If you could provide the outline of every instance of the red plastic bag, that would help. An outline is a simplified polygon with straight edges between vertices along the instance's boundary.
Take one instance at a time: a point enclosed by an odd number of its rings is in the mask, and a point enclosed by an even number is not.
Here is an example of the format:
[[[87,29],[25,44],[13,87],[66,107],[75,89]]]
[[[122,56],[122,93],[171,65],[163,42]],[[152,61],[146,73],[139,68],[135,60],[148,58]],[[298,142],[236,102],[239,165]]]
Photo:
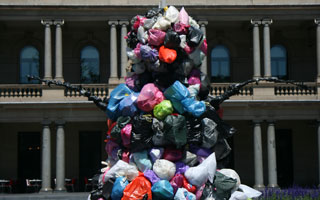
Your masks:
[[[176,60],[177,56],[177,52],[175,50],[167,48],[163,46],[161,46],[159,50],[159,59],[164,62],[169,64],[174,62]]]
[[[174,162],[179,160],[182,159],[183,154],[181,150],[169,148],[166,148],[164,152],[163,159],[164,159]]]
[[[190,184],[184,176],[183,179],[183,187],[188,190],[188,191],[192,193],[196,193],[197,188],[196,187],[196,186]]]
[[[123,192],[123,196],[121,200],[138,200],[143,199],[143,198],[147,193],[148,197],[147,200],[152,200],[151,184],[149,180],[144,177],[143,173],[139,172],[139,174],[131,183],[127,185]]]

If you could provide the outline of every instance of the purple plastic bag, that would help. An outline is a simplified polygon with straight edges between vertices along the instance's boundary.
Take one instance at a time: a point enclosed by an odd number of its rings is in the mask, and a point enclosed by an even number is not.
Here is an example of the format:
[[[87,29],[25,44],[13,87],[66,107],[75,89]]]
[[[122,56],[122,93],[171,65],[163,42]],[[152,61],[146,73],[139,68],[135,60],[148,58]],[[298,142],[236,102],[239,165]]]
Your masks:
[[[144,173],[144,175],[151,183],[153,186],[156,182],[160,181],[160,178],[153,172],[155,171],[153,171],[149,169],[150,170],[146,170]]]
[[[135,86],[135,81],[138,80],[139,76],[137,74],[133,74],[133,75],[129,77],[125,77],[125,82],[128,88],[130,88],[132,90],[137,92],[138,90]]]
[[[126,124],[125,127],[122,128],[121,131],[122,144],[126,147],[128,147],[126,148],[130,147],[130,141],[132,128],[132,124]]]
[[[148,41],[149,45],[158,46],[162,45],[164,43],[164,39],[166,34],[165,32],[157,29],[150,29],[149,32],[149,36]]]
[[[118,153],[118,152],[120,148],[119,145],[117,148],[116,146],[113,150],[112,148],[111,157],[115,160],[119,160]]]
[[[113,149],[118,147],[119,145],[115,142],[112,140],[108,140],[106,144],[105,149],[108,155],[112,155],[112,151]]]
[[[176,164],[176,174],[184,174],[184,173],[189,167],[189,166],[182,162],[178,162],[174,163]]]
[[[157,50],[156,49],[152,49],[150,46],[146,45],[142,45],[140,48],[140,50],[141,58],[146,61],[155,62],[158,60],[158,54],[159,54]]]
[[[153,148],[149,151],[149,155],[153,163],[158,159],[160,159],[162,157],[164,150],[163,148]]]
[[[170,183],[174,190],[174,195],[178,189],[179,187],[180,189],[183,185],[184,176],[181,174],[176,174],[170,181]]]
[[[197,155],[198,156],[204,157],[208,157],[213,151],[210,149],[202,148],[195,145],[190,145],[189,147],[189,151]]]

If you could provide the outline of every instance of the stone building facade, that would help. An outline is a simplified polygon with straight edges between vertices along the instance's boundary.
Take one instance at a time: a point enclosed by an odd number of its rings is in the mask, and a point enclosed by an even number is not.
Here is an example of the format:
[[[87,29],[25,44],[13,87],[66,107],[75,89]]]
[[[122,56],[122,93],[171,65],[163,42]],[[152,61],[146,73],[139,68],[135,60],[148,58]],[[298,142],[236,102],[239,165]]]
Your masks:
[[[99,162],[105,158],[104,143],[106,128],[106,115],[83,97],[59,87],[50,87],[36,83],[28,83],[24,76],[31,73],[49,79],[56,79],[82,85],[101,97],[107,96],[114,87],[124,79],[127,62],[125,36],[130,29],[130,19],[137,14],[143,14],[151,8],[157,7],[160,2],[153,0],[123,0],[93,1],[73,0],[57,1],[52,0],[42,1],[28,0],[24,1],[10,0],[0,0],[0,179],[20,180],[20,191],[24,191],[21,182],[29,178],[38,178],[42,180],[42,191],[64,190],[64,178],[75,178],[79,186],[79,190],[83,190],[84,179],[92,176],[99,167]],[[320,5],[319,0],[293,1],[253,0],[208,1],[204,0],[192,1],[175,1],[167,0],[167,4],[178,8],[185,7],[190,16],[197,20],[202,29],[206,34],[208,45],[208,55],[201,68],[211,77],[213,90],[211,95],[219,95],[232,83],[241,82],[251,78],[277,76],[286,79],[302,81],[312,89],[304,90],[290,85],[266,83],[248,85],[240,93],[223,104],[224,119],[238,130],[237,134],[230,140],[233,150],[229,163],[240,175],[242,182],[256,187],[302,185],[319,185],[320,117]],[[85,65],[94,66],[88,70]],[[56,178],[56,185],[52,180]]]

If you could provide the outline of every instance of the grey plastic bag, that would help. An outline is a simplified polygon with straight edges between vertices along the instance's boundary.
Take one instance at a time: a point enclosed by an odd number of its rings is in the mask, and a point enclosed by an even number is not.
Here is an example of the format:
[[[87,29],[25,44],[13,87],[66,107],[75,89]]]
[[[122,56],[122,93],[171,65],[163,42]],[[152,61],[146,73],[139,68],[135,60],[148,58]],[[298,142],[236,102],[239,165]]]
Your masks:
[[[207,148],[211,148],[216,144],[218,137],[219,133],[216,128],[217,126],[217,124],[212,120],[208,118],[205,118],[201,120],[202,126],[202,130],[203,136],[202,147]]]

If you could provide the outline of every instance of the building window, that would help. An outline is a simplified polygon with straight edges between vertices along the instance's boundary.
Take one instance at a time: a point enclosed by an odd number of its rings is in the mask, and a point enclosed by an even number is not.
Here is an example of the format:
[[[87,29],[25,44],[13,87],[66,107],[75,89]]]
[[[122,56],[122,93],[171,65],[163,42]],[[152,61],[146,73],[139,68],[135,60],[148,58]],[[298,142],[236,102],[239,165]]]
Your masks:
[[[39,81],[34,80],[29,82],[26,76],[28,75],[39,76],[39,52],[35,47],[31,46],[26,46],[21,50],[20,55],[20,83],[26,84],[27,83],[39,83]]]
[[[280,45],[276,45],[271,48],[271,75],[274,77],[283,78],[287,78],[287,54],[286,49],[284,46]]]
[[[96,47],[90,46],[85,46],[81,51],[81,57],[80,55],[81,61],[81,83],[99,83],[100,79],[100,63],[99,52]]]
[[[211,52],[211,81],[214,82],[223,82],[230,81],[230,61],[229,50],[223,45],[217,45]]]

